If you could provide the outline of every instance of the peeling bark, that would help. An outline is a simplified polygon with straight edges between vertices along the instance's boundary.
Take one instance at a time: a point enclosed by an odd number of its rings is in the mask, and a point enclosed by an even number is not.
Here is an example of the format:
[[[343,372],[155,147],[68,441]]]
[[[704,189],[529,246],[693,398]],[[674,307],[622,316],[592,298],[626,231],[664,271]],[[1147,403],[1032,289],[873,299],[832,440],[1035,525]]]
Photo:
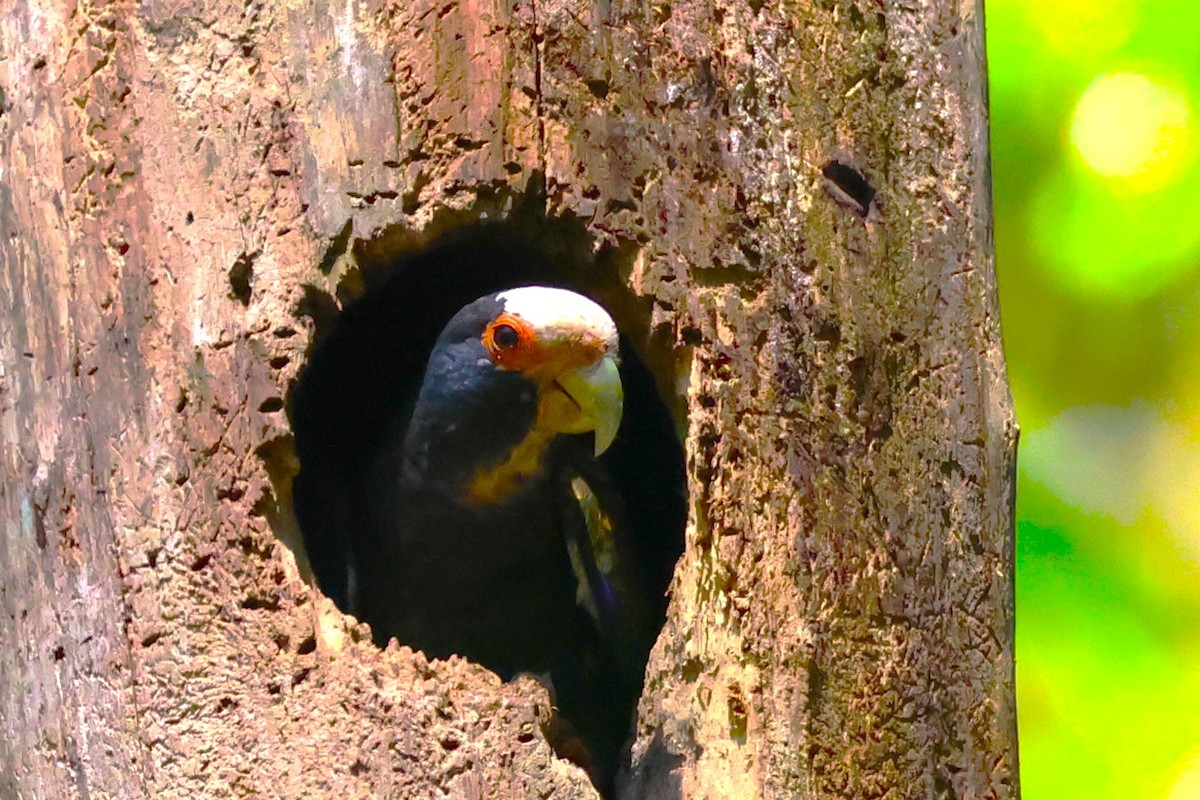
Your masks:
[[[289,551],[287,387],[302,367],[314,330],[314,298],[350,298],[360,277],[353,255],[418,245],[451,228],[537,201],[545,218],[582,226],[605,265],[620,267],[619,320],[649,354],[685,423],[692,513],[666,628],[650,661],[626,797],[1018,797],[1012,623],[1012,496],[1016,434],[1000,348],[992,250],[981,7],[971,2],[640,3],[563,0],[332,3],[39,1],[9,7],[0,19],[0,641],[0,797],[594,797],[582,771],[552,755],[543,730],[551,709],[535,680],[507,684],[461,659],[432,663],[402,646],[384,651],[305,582],[303,554]]]

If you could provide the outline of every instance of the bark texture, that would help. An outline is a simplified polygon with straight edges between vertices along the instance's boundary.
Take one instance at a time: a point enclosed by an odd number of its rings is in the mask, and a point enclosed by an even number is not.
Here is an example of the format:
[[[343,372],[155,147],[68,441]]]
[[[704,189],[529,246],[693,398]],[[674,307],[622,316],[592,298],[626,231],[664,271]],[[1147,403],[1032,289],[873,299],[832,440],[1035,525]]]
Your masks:
[[[1012,636],[1012,494],[1016,434],[1000,348],[991,239],[982,10],[974,1],[757,2],[580,0],[150,1],[25,0],[0,11],[0,642],[0,797],[593,797],[582,771],[554,757],[543,734],[549,701],[532,679],[508,684],[461,660],[433,663],[401,646],[378,652],[365,630],[306,585],[288,514],[287,386],[302,367],[320,300],[353,295],[355,252],[419,245],[441,231],[539,200],[546,216],[578,226],[621,272],[618,320],[647,351],[686,422],[691,516],[667,626],[650,661],[627,797],[1017,798]]]

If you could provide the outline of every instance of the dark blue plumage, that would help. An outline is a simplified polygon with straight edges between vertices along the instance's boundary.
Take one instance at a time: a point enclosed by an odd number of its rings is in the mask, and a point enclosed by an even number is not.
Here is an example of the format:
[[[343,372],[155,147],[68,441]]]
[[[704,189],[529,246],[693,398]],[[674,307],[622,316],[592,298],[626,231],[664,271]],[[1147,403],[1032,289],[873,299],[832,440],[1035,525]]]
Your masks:
[[[519,372],[496,370],[477,335],[467,339],[442,338],[433,352],[413,415],[407,428],[399,461],[403,466],[403,480],[407,488],[448,493],[460,488],[481,465],[493,465],[508,457],[509,452],[529,433],[537,412],[537,386]],[[398,458],[394,452],[387,452],[384,459]]]

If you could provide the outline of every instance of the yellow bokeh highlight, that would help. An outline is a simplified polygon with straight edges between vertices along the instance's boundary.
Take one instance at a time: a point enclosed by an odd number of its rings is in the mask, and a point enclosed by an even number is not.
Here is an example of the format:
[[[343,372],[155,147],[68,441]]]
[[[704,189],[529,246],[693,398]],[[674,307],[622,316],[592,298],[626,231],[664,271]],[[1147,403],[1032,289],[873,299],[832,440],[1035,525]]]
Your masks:
[[[1100,76],[1084,91],[1075,108],[1070,128],[1070,140],[1076,151],[1086,165],[1101,176],[1122,179],[1134,190],[1147,191],[1157,189],[1174,182],[1182,177],[1193,158],[1194,118],[1186,94],[1175,87],[1135,72],[1119,72]]]
[[[1197,750],[1179,772],[1166,796],[1166,800],[1200,800],[1200,750]]]
[[[1124,44],[1137,27],[1141,9],[1140,0],[1093,0],[1087,3],[1055,2],[1048,3],[1043,0],[1022,0],[1022,8],[1027,26],[1039,40],[1059,57],[1076,61],[1088,57],[1101,58],[1110,54]]]

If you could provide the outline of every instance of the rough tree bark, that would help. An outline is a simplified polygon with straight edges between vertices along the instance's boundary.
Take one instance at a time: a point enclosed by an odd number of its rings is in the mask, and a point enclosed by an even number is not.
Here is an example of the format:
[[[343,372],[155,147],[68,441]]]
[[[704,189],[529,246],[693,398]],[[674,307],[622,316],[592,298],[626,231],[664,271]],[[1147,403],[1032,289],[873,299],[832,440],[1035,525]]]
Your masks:
[[[303,298],[346,289],[346,239],[401,232],[410,244],[481,216],[501,217],[522,195],[544,191],[544,214],[581,225],[600,252],[617,253],[634,300],[623,315],[648,348],[668,342],[685,422],[692,515],[666,629],[650,660],[628,797],[769,797],[1016,798],[1011,505],[1016,434],[1001,356],[991,244],[982,11],[972,0],[740,2],[717,0],[328,0],[311,5],[281,0],[24,0],[0,11],[0,509],[0,797],[592,797],[581,771],[553,756],[541,730],[549,701],[534,680],[506,684],[467,662],[432,663],[403,647],[377,651],[364,630],[309,587],[272,528],[287,533],[287,386],[302,367],[313,328]]]

